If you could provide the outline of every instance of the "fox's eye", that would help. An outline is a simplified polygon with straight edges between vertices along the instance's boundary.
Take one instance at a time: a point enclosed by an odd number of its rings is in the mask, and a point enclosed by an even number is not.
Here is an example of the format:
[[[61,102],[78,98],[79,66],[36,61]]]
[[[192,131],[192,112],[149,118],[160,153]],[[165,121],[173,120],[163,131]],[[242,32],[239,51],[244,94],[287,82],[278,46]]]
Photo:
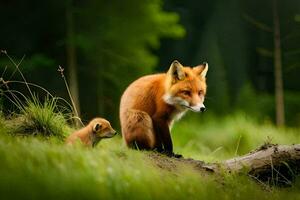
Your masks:
[[[199,93],[198,94],[199,96],[203,94],[203,91],[201,90],[197,92]]]
[[[187,90],[182,91],[183,94],[187,96],[190,96],[191,94],[191,92]]]

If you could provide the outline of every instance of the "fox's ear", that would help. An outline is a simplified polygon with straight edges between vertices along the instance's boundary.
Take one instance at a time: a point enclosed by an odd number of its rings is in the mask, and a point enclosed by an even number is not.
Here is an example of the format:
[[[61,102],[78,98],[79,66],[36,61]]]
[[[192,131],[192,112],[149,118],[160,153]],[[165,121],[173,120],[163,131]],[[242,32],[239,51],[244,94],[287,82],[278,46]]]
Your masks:
[[[93,128],[93,132],[97,132],[101,129],[102,125],[101,123],[96,123],[98,124],[95,124]]]
[[[174,60],[171,65],[168,71],[168,73],[172,78],[172,83],[177,82],[179,80],[183,80],[185,78],[185,74],[183,70],[183,66],[178,62],[180,61]]]
[[[203,78],[205,78],[208,70],[208,64],[209,63],[205,62],[204,63],[195,67],[194,68],[195,71]]]

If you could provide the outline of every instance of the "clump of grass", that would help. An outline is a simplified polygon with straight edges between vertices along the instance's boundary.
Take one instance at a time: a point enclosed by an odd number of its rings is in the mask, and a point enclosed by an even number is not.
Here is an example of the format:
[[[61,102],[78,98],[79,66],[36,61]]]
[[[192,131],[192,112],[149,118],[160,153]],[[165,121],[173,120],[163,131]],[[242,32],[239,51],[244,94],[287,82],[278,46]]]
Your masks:
[[[27,100],[26,104],[21,110],[20,114],[10,120],[10,126],[12,130],[11,132],[15,135],[22,135],[27,136],[25,135],[41,136],[46,137],[55,136],[60,139],[64,139],[65,137],[71,130],[67,123],[66,117],[62,112],[58,111],[57,102],[57,98],[46,98],[42,104],[36,96],[31,100]]]

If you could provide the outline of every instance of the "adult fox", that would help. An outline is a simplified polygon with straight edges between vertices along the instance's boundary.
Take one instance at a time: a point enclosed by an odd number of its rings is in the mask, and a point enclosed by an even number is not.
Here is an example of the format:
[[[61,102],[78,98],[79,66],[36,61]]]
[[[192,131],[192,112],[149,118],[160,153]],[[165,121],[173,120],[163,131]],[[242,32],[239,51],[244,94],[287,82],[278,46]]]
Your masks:
[[[170,134],[170,127],[173,121],[180,118],[187,110],[191,110],[195,112],[202,112],[206,109],[203,103],[206,92],[206,76],[208,69],[208,64],[204,63],[195,67],[185,67],[175,60],[172,63],[167,73],[156,74],[144,76],[135,81],[126,89],[121,98],[120,107],[120,118],[123,138],[128,147],[150,150],[156,149],[158,152],[162,152],[170,156],[177,156],[181,156],[173,153],[173,146]]]

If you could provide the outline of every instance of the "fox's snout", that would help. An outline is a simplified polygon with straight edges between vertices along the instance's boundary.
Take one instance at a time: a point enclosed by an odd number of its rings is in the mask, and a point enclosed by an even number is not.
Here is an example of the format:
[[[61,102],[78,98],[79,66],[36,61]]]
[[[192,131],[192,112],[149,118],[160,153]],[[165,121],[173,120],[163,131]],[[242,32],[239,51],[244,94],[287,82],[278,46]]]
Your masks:
[[[204,106],[200,108],[200,112],[204,112],[206,110],[205,106]]]
[[[104,137],[105,138],[109,138],[114,137],[117,133],[114,129],[113,131],[107,132]]]
[[[191,110],[195,112],[203,112],[207,109],[206,108],[203,103],[201,104],[197,104],[199,105],[189,107],[190,109]]]
[[[118,132],[114,130],[112,133],[112,134],[114,137],[117,133]]]
[[[180,106],[180,107],[188,109],[194,112],[204,112],[206,109],[205,105],[202,103],[197,103],[196,105],[186,100],[181,97],[173,96],[169,95],[165,95],[164,98],[165,102],[169,103],[168,104]]]

